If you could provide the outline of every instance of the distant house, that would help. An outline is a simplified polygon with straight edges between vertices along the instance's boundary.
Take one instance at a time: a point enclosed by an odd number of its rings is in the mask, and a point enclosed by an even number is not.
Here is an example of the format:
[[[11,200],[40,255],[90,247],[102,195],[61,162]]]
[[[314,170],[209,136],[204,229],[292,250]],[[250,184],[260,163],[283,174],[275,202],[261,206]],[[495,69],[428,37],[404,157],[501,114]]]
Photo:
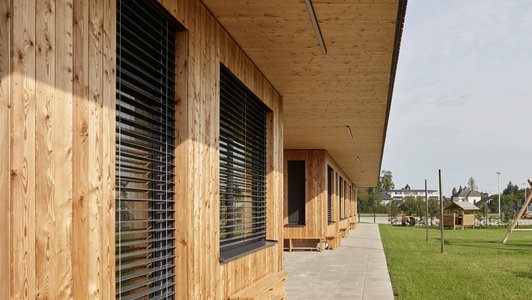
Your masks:
[[[423,189],[411,189],[409,185],[407,184],[404,188],[387,191],[385,193],[389,194],[391,197],[399,203],[401,203],[404,198],[407,197],[424,197],[425,195],[425,190]],[[438,190],[428,190],[428,195],[429,199],[438,199]]]
[[[394,200],[388,192],[382,191],[384,192],[380,192],[381,205],[382,204],[386,205],[388,204],[392,201]]]
[[[482,205],[486,204],[491,200],[493,199],[489,196],[487,197],[485,197],[480,200],[475,202],[475,205],[480,208],[481,208]]]
[[[482,197],[481,193],[472,189],[468,187],[465,187],[460,189],[457,193],[452,196],[452,202],[468,202],[474,204],[476,204],[476,202],[480,201]]]

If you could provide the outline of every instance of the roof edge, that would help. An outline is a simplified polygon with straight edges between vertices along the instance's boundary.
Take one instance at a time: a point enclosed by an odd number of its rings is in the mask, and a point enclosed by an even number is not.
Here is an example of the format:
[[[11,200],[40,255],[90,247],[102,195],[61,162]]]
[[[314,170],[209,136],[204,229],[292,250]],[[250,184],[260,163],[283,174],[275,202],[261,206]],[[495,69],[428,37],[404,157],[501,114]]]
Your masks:
[[[396,28],[394,40],[394,46],[391,66],[390,73],[390,77],[388,93],[388,101],[387,105],[383,136],[383,143],[382,147],[378,173],[377,182],[379,181],[381,171],[386,139],[387,131],[392,99],[396,73],[399,56],[401,42],[406,13],[407,4],[407,0],[399,0],[398,9]]]

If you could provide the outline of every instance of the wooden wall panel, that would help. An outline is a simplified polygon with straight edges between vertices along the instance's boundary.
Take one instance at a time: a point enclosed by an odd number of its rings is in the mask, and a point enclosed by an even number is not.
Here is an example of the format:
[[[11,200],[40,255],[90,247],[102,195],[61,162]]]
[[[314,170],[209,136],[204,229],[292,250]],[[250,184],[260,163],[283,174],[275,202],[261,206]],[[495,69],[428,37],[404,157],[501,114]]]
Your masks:
[[[2,146],[0,148],[0,192],[2,193],[0,197],[0,228],[4,228],[0,232],[0,299],[9,299],[10,291],[9,285],[10,279],[10,244],[11,239],[10,220],[10,130],[10,51],[11,42],[10,37],[11,23],[11,5],[10,1],[1,1],[0,4],[0,142]]]
[[[36,226],[35,256],[42,261],[37,263],[35,272],[36,280],[36,297],[41,298],[51,297],[50,285],[55,283],[55,275],[52,271],[52,246],[49,241],[55,241],[54,214],[54,193],[55,183],[54,172],[55,168],[54,133],[53,125],[57,121],[54,110],[55,82],[55,1],[37,0],[36,5],[36,64],[35,68],[36,76],[36,101],[40,104],[36,106],[36,114],[35,125],[38,129],[35,133],[35,153],[36,157],[35,166],[36,170],[42,170],[41,175],[35,177],[35,194],[39,196],[35,197],[35,219],[42,220],[41,226]]]
[[[11,220],[11,287],[11,298],[36,298],[36,293],[35,220],[35,152],[36,134],[35,129],[36,103],[35,84],[36,80],[35,67],[35,1],[29,0],[13,1],[13,13],[11,26],[12,34],[12,52],[14,56],[11,66],[11,95],[12,99],[11,122],[11,155],[10,159],[11,173],[11,212],[13,216]]]
[[[102,299],[112,299],[115,294],[115,186],[115,139],[116,115],[115,111],[116,71],[116,0],[103,0],[103,4],[102,8],[103,14],[102,26],[103,30],[102,34],[103,40],[103,59],[102,106],[101,130],[102,134],[102,185],[101,220],[98,225],[102,227],[101,243],[102,287]]]
[[[54,116],[53,126],[54,140],[53,145],[55,170],[53,177],[55,182],[54,189],[53,205],[54,209],[53,220],[55,237],[53,241],[52,252],[53,258],[52,272],[55,280],[50,283],[50,298],[72,298],[72,282],[73,278],[72,265],[72,204],[72,190],[73,186],[72,167],[73,122],[72,111],[73,107],[72,82],[72,56],[73,52],[72,46],[73,42],[72,35],[73,26],[72,22],[65,22],[60,20],[72,20],[73,14],[72,5],[66,0],[56,0],[55,7],[56,11],[55,38],[55,85],[53,106]]]
[[[88,295],[88,290],[85,282],[88,282],[87,274],[88,266],[88,248],[83,246],[88,234],[88,194],[88,177],[89,159],[87,142],[89,117],[88,110],[88,70],[89,66],[88,49],[89,11],[88,2],[76,2],[73,6],[73,90],[74,97],[73,106],[73,143],[72,148],[73,170],[73,187],[72,212],[73,216],[72,239],[72,265],[73,278],[72,291],[74,299]]]
[[[0,263],[2,267],[1,277],[0,298],[58,299],[71,298],[112,298],[114,294],[114,182],[115,32],[115,0],[83,1],[57,0],[25,0],[21,1],[5,1],[1,3],[0,88],[0,121],[9,123],[0,127],[0,140],[10,152],[0,151],[0,189],[9,188],[6,198],[2,197],[2,213],[9,212],[11,217],[2,218],[2,222],[9,221],[8,229],[2,236]]]

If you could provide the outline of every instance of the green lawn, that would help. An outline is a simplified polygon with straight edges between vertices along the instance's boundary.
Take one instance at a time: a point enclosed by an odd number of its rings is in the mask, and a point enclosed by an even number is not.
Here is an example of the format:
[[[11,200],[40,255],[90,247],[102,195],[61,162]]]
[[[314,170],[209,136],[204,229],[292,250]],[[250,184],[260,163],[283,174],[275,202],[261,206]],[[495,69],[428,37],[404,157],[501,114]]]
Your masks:
[[[387,225],[379,225],[396,299],[532,299],[532,232],[514,232],[505,246],[500,242],[505,235],[506,229],[487,229],[445,230],[445,254],[440,254],[440,230],[435,228],[429,230],[429,242],[425,243],[425,228],[404,227]]]

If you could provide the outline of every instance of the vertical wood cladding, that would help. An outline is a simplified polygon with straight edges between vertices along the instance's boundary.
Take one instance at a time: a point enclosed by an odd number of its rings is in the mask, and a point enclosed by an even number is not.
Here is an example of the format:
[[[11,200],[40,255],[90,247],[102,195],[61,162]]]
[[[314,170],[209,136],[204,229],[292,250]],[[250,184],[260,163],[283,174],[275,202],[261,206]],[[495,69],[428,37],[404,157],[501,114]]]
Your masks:
[[[0,298],[69,298],[80,299],[93,298],[108,299],[114,297],[115,289],[115,152],[116,0],[10,0],[0,2],[0,141],[4,145],[0,149],[0,225],[10,229],[0,232]],[[176,160],[184,162],[176,171],[176,220],[176,266],[178,299],[221,299],[238,291],[268,274],[280,271],[282,266],[282,246],[274,246],[222,265],[218,262],[219,248],[219,67],[221,62],[273,111],[268,117],[267,165],[268,239],[280,240],[282,235],[283,152],[282,107],[281,97],[199,0],[159,1],[187,30],[176,37],[184,47],[177,49],[176,70]]]
[[[0,226],[3,230],[0,230],[0,299],[10,299],[10,293],[9,284],[10,278],[10,251],[11,239],[10,220],[10,155],[11,151],[10,144],[10,104],[11,100],[10,93],[11,84],[10,75],[10,50],[11,46],[10,35],[11,28],[10,21],[11,10],[9,1],[2,1],[0,4],[0,143],[3,143],[0,147]]]
[[[0,298],[29,298],[110,297],[114,282],[114,236],[111,230],[114,222],[114,145],[114,109],[115,5],[113,0],[81,1],[55,0],[23,0],[19,1],[3,1],[0,5],[1,24],[0,69],[0,110],[1,118],[0,141],[5,145],[0,152],[0,188],[4,193],[2,199],[2,214],[9,212],[9,217],[2,216],[2,222],[9,221],[8,229],[0,236],[1,262]]]

